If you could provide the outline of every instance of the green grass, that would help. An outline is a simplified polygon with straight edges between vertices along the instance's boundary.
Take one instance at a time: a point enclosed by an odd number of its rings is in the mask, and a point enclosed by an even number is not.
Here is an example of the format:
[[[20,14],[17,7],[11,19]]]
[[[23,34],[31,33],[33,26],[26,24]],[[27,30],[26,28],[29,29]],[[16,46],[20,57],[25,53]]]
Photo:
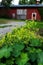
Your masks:
[[[5,24],[9,22],[24,22],[26,20],[21,20],[13,19],[1,18],[0,19],[0,24]]]

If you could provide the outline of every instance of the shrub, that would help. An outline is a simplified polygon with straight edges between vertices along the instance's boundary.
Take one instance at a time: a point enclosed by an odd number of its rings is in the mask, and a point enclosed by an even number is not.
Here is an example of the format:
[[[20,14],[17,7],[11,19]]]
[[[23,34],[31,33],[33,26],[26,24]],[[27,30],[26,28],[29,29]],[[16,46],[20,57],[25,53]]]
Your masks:
[[[43,65],[43,37],[41,37],[41,36],[36,34],[37,29],[38,27],[37,28],[37,23],[35,22],[30,22],[26,24],[22,27],[20,28],[15,28],[11,33],[7,33],[0,41],[0,65],[33,65],[31,64],[36,65]]]

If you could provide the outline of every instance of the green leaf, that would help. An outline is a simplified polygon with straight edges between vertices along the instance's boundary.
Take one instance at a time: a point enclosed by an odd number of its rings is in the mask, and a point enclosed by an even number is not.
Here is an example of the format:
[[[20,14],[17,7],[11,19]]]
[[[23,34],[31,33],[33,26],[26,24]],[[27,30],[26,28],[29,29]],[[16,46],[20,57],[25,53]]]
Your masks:
[[[13,54],[16,58],[17,57],[21,54],[21,50],[25,49],[24,48],[24,44],[21,44],[17,43],[19,44],[14,44],[13,51],[14,49]]]
[[[9,57],[11,53],[9,53],[13,50],[11,48],[7,48],[5,47],[1,49],[0,50],[0,58],[4,58],[2,57],[8,58]]]
[[[29,59],[27,53],[21,53],[20,58],[17,59],[16,63],[19,65],[25,65]]]
[[[26,63],[25,65],[32,65],[30,63]]]
[[[1,63],[0,64],[1,65],[5,65],[7,64]]]
[[[13,65],[14,64],[14,60],[16,60],[12,57],[8,58],[6,61],[6,65]]]
[[[33,38],[31,39],[30,40],[30,46],[34,46],[38,47],[41,46],[41,43],[39,39],[37,38]]]
[[[37,55],[36,51],[37,51],[35,48],[27,47],[27,49],[26,49],[29,57],[32,62],[33,62],[37,59]]]
[[[38,65],[43,65],[43,51],[39,52],[41,53],[38,53]]]

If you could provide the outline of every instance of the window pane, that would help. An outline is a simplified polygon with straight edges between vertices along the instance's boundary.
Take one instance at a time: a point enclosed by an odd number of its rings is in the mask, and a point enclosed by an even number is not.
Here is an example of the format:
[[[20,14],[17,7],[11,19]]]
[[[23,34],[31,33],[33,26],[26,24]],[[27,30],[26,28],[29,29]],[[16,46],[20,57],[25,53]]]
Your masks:
[[[24,13],[25,16],[27,14],[27,10],[25,8]]]
[[[20,14],[20,10],[18,8],[17,10],[17,14]]]
[[[27,13],[27,9],[17,9],[17,15],[26,15]]]

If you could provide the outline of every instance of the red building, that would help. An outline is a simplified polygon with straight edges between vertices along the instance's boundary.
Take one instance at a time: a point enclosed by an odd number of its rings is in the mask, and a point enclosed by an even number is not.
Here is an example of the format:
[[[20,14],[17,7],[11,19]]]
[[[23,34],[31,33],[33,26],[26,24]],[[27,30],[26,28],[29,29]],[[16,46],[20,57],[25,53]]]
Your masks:
[[[22,19],[34,20],[32,19],[37,20],[41,20],[41,16],[39,11],[38,8],[43,8],[43,5],[41,4],[36,4],[32,5],[20,5],[10,6],[10,8],[8,9],[4,8],[6,7],[0,6],[0,17],[5,15],[7,17],[8,16],[9,18]],[[42,15],[43,15],[43,14],[42,13]]]

